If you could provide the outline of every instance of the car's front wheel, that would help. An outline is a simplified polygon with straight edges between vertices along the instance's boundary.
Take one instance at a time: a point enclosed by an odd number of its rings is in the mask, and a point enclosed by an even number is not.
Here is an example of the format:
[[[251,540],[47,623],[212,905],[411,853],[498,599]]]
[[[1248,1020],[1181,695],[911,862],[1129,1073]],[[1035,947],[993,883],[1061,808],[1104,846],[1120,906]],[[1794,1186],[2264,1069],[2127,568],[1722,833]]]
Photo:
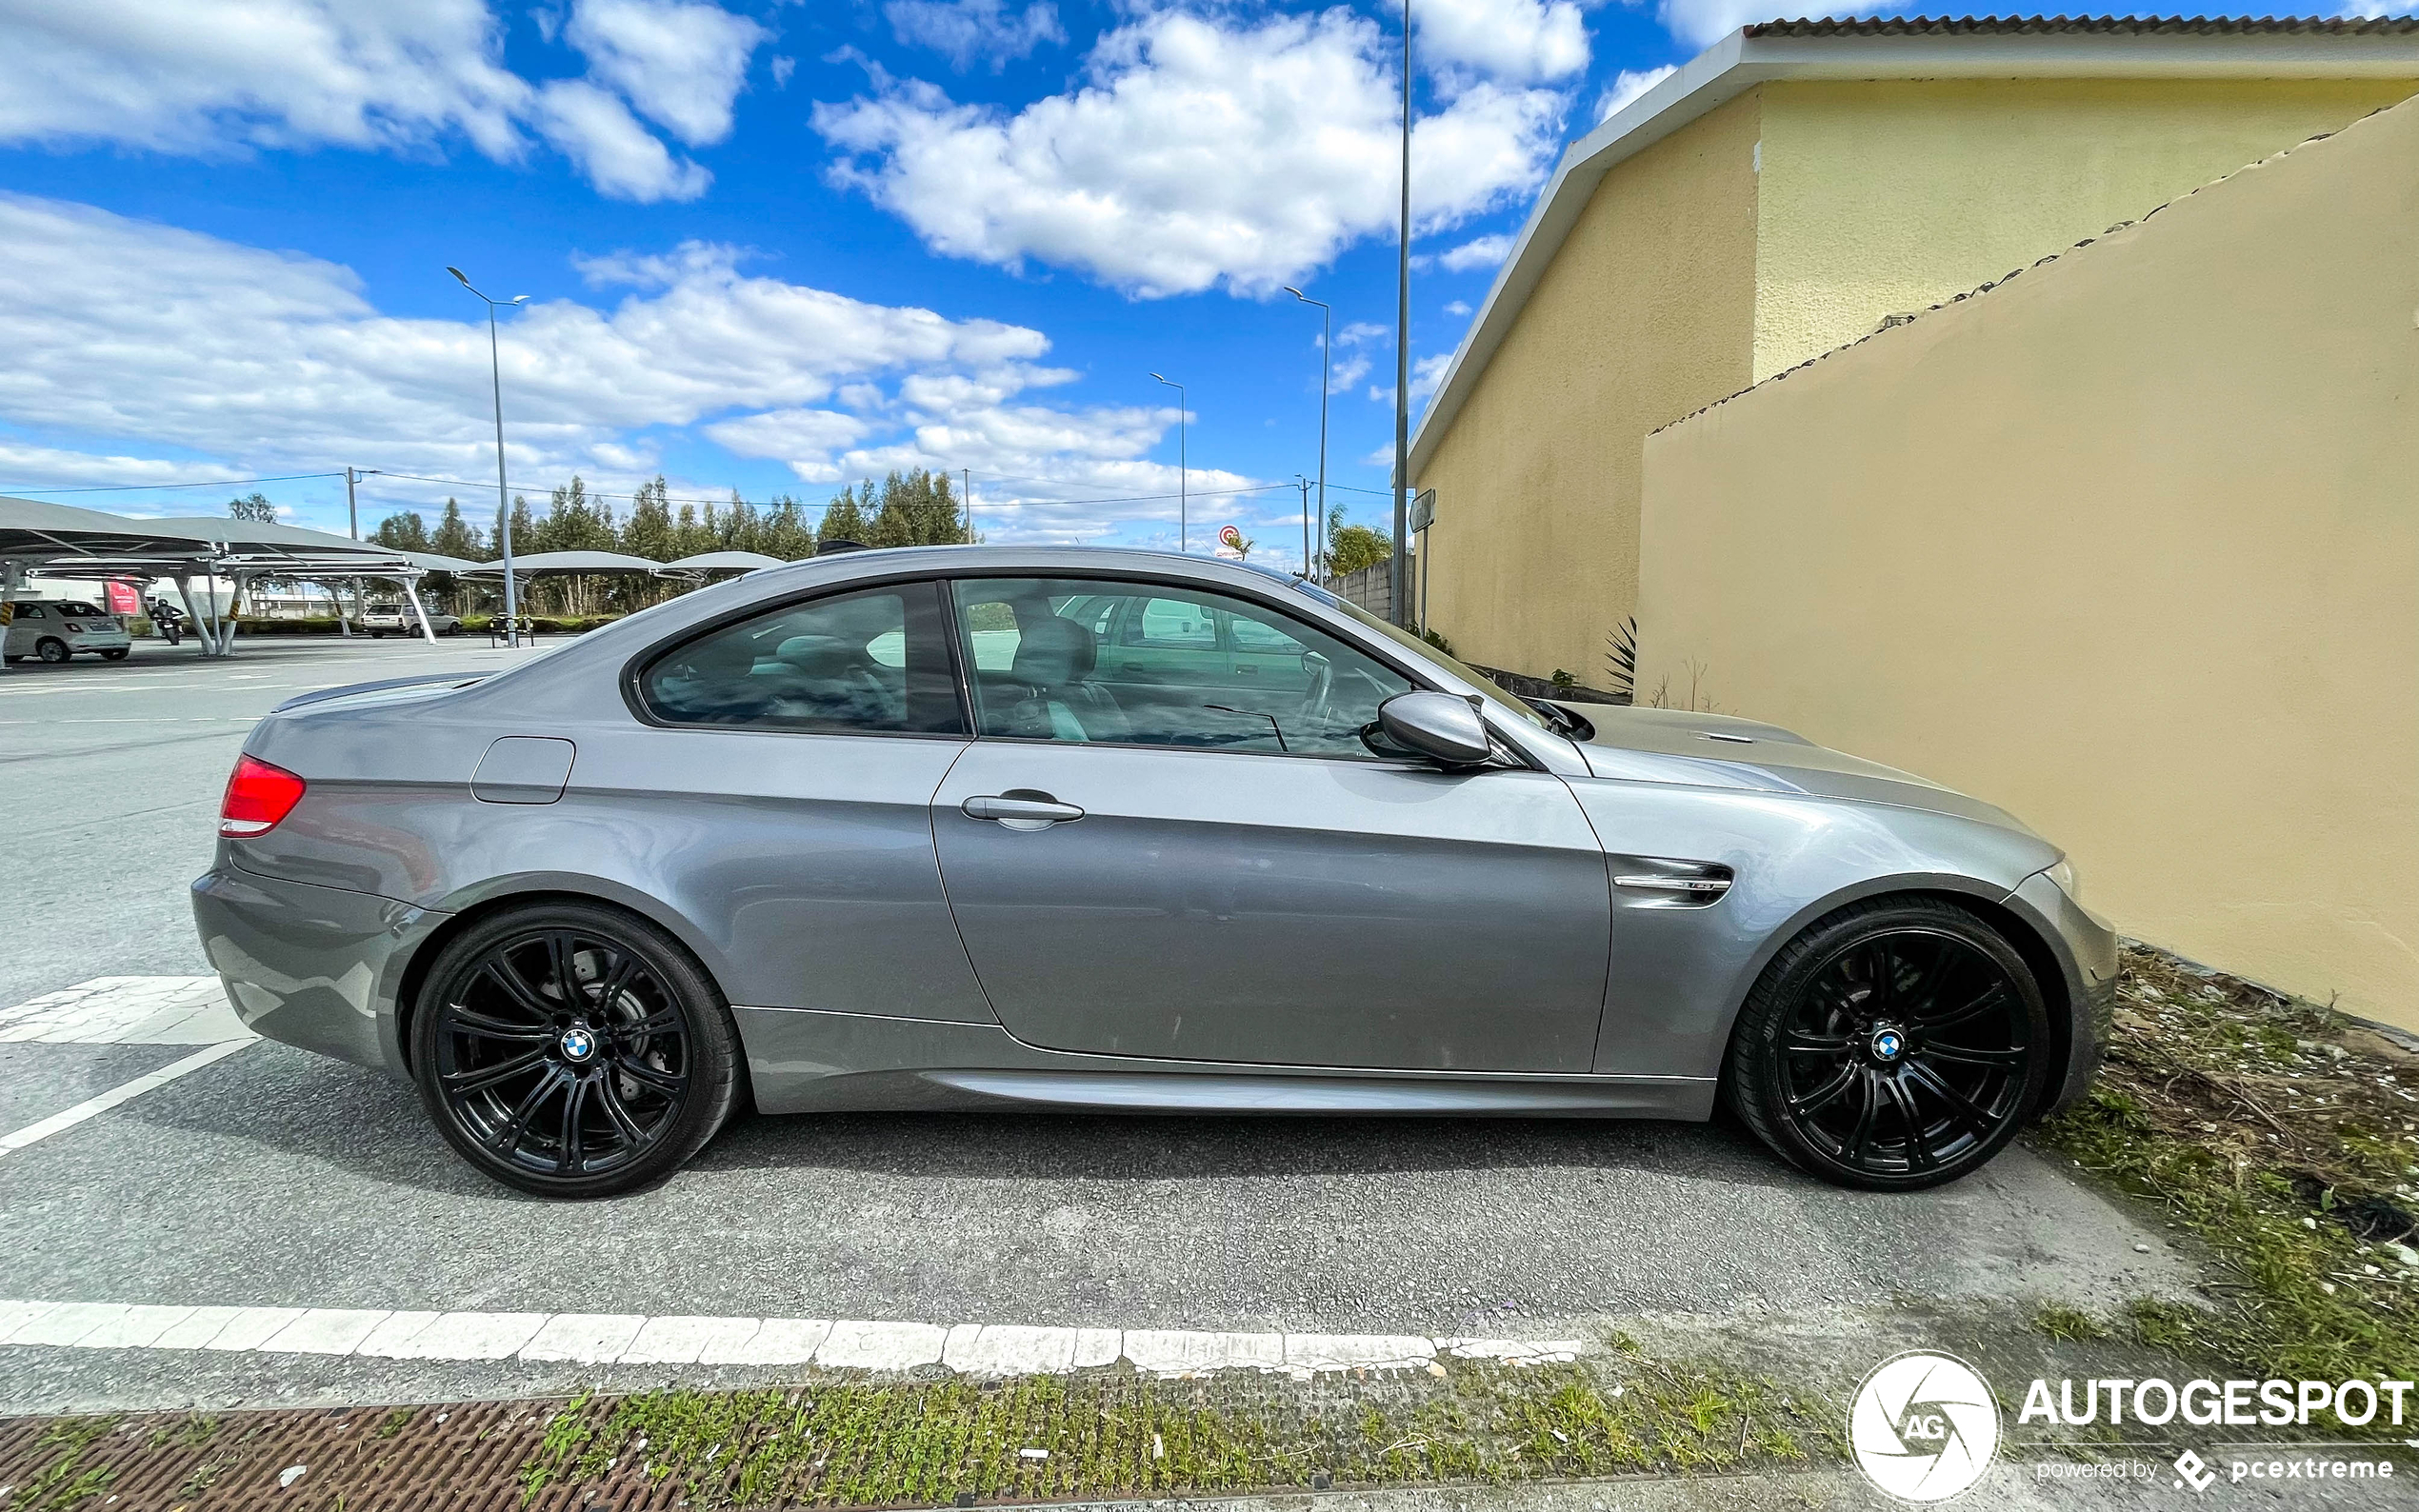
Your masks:
[[[413,1068],[425,1104],[450,1144],[490,1176],[525,1191],[564,1199],[607,1196],[638,1188],[671,1172],[701,1149],[728,1118],[738,1096],[740,1047],[728,1007],[712,983],[677,943],[655,925],[618,910],[577,903],[516,908],[482,922],[447,945],[425,981],[413,1025]]]
[[[1882,1190],[1914,1190],[1958,1179],[1989,1161],[2011,1140],[2039,1102],[2049,1061],[2049,1023],[2044,995],[2023,957],[1991,924],[1956,904],[1922,897],[1853,905],[1812,925],[1775,956],[1752,990],[1734,1028],[1727,1094],[1745,1123],[1776,1151],[1810,1172],[1841,1184]]]

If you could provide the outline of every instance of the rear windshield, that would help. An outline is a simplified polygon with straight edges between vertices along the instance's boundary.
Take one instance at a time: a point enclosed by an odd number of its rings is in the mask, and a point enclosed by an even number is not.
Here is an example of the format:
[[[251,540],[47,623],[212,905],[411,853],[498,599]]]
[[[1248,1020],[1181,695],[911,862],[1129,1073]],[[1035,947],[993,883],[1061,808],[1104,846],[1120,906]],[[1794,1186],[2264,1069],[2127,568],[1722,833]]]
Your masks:
[[[62,601],[56,607],[58,613],[64,618],[99,618],[106,617],[103,610],[89,604],[71,601]]]

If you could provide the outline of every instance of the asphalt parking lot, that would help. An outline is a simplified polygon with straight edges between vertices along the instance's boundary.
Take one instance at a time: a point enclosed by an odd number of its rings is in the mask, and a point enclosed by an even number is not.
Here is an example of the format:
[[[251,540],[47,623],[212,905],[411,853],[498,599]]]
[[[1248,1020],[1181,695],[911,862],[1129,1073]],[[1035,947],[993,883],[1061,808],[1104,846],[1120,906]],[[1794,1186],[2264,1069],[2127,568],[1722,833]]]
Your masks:
[[[194,1071],[13,1150],[6,1136],[191,1054],[193,1044],[0,1043],[0,1298],[179,1306],[530,1311],[1031,1323],[1077,1328],[1223,1329],[1572,1339],[1634,1314],[1788,1315],[1921,1299],[2054,1299],[2099,1309],[2192,1279],[2166,1240],[2021,1147],[1961,1185],[1909,1197],[1842,1193],[1785,1170],[1735,1127],[1548,1121],[1417,1122],[894,1115],[745,1120],[661,1188],[608,1203],[550,1205],[482,1180],[443,1148],[408,1086],[274,1044],[249,1042]],[[301,689],[424,671],[496,667],[511,653],[464,643],[257,642],[221,663],[146,642],[129,663],[15,667],[0,677],[0,819],[12,842],[0,915],[0,1008],[100,978],[204,976],[184,888],[208,865],[217,791],[252,720]],[[0,1347],[0,1413],[79,1403],[268,1400],[293,1391],[229,1359]],[[503,1360],[415,1377],[332,1362],[304,1374],[329,1390],[499,1392],[563,1383]]]

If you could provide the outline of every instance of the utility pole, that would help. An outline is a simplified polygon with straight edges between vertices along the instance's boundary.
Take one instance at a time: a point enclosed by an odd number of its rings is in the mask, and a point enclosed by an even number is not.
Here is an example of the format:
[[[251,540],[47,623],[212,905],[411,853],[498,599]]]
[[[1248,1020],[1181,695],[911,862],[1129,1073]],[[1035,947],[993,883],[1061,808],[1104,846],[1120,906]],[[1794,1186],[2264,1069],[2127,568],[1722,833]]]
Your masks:
[[[970,469],[961,468],[962,492],[965,501],[967,540],[970,545],[975,542],[973,501],[970,487]]]
[[[1408,546],[1408,491],[1411,484],[1408,472],[1409,392],[1409,308],[1410,221],[1411,80],[1411,0],[1403,0],[1402,121],[1398,292],[1396,421],[1392,532],[1389,582],[1391,617],[1397,626],[1408,627],[1409,620],[1406,575]]]
[[[1305,580],[1310,579],[1313,571],[1311,521],[1309,506],[1309,480],[1297,472],[1297,482],[1301,490],[1304,551],[1304,562],[1302,575]]]
[[[1185,386],[1166,379],[1155,371],[1149,375],[1166,386],[1177,388],[1179,395],[1180,498],[1180,553],[1189,552],[1189,467],[1186,450],[1187,406]]]
[[[1323,312],[1322,361],[1322,384],[1320,416],[1320,438],[1318,467],[1318,544],[1324,547],[1329,515],[1325,495],[1325,475],[1328,441],[1329,400],[1331,368],[1332,308],[1324,302],[1310,299],[1298,288],[1286,285],[1286,290],[1301,302],[1317,306]],[[1306,564],[1306,578],[1312,574]]]
[[[349,531],[350,538],[356,541],[360,539],[358,525],[356,485],[360,479],[376,473],[379,469],[358,469],[348,464],[345,470],[348,497]],[[350,635],[350,617],[345,610],[341,595],[336,595],[341,636],[349,639]],[[356,582],[354,589],[354,610],[358,611],[360,604],[360,591]]]

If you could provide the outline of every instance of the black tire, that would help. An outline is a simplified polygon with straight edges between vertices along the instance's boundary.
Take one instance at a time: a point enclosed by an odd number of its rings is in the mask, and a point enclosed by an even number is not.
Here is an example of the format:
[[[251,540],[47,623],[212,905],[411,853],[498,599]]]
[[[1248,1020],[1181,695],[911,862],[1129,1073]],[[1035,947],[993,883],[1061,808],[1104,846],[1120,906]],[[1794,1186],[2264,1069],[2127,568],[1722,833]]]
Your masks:
[[[118,647],[102,650],[101,654],[104,660],[112,661],[124,661],[130,653],[130,647]]]
[[[1902,897],[1852,905],[1809,925],[1773,959],[1752,989],[1733,1029],[1725,1094],[1743,1121],[1773,1150],[1808,1171],[1839,1184],[1875,1190],[1916,1190],[1958,1180],[1996,1156],[2037,1107],[2049,1066],[2050,1026],[2044,995],[2025,959],[1997,929],[1973,912],[1945,900]]]
[[[445,946],[421,986],[412,1030],[413,1066],[424,1104],[449,1144],[472,1164],[503,1184],[542,1196],[571,1199],[611,1196],[648,1185],[683,1165],[717,1133],[739,1099],[741,1048],[726,1000],[694,960],[669,933],[633,915],[603,905],[557,902],[514,908],[479,923]],[[575,989],[568,998],[559,985],[567,973]]]
[[[369,637],[374,640],[383,638],[383,630],[375,629],[371,629],[368,631]]]
[[[72,653],[64,642],[56,638],[46,637],[37,642],[36,654],[42,662],[55,665],[68,663]]]

